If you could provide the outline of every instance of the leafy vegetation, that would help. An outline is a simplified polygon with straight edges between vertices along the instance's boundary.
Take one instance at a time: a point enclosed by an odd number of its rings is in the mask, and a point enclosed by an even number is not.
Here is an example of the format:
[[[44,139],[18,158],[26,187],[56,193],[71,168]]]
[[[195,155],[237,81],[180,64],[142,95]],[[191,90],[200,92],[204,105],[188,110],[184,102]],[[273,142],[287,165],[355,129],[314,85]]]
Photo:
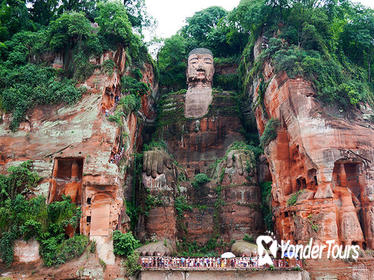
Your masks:
[[[255,161],[263,152],[263,150],[259,147],[252,145],[244,143],[246,142],[240,141],[234,141],[236,142],[232,143],[226,152],[226,157],[230,151],[235,150],[240,150],[247,154],[248,155],[252,155],[253,152],[254,158]]]
[[[135,95],[140,96],[144,95],[148,93],[150,89],[148,85],[146,83],[142,82],[141,82],[130,76],[123,76],[122,81],[121,79],[122,92],[126,94],[131,94]]]
[[[108,59],[104,61],[102,65],[102,69],[104,73],[106,73],[110,76],[112,76],[115,68],[116,66],[115,62],[112,60],[110,59]]]
[[[114,254],[120,256],[128,257],[129,256],[133,253],[135,249],[139,247],[139,241],[135,238],[131,232],[123,233],[122,233],[118,230],[117,230],[113,232],[113,242]]]
[[[148,216],[151,209],[155,207],[160,207],[164,205],[164,203],[162,199],[162,195],[160,194],[157,196],[151,195],[153,194],[148,193],[145,199],[145,208],[144,212],[145,216]]]
[[[176,210],[177,216],[179,218],[183,218],[183,215],[185,211],[192,211],[193,209],[193,208],[190,204],[189,205],[185,196],[179,196],[175,198],[174,206]]]
[[[263,133],[260,138],[260,143],[263,148],[264,148],[272,141],[276,139],[277,135],[277,130],[280,124],[279,120],[271,118],[268,122],[267,122]]]
[[[261,208],[264,220],[265,225],[267,230],[272,231],[273,229],[273,216],[271,208],[271,201],[272,199],[271,194],[272,186],[272,182],[264,182],[260,184],[261,192]]]
[[[197,190],[201,189],[202,186],[207,183],[211,181],[211,180],[207,175],[203,173],[198,173],[200,174],[195,175],[194,179],[191,183],[193,187]]]
[[[225,243],[224,241],[220,240],[216,237],[210,239],[203,245],[199,244],[195,242],[188,242],[184,240],[181,241],[183,242],[177,242],[177,247],[178,255],[188,257],[218,257],[219,255],[219,251],[223,251],[228,249],[230,248],[232,244],[230,243]]]
[[[249,242],[249,243],[253,243],[255,240],[253,236],[251,235],[245,234],[243,240]]]
[[[235,73],[233,74],[229,74],[221,75],[217,74],[214,76],[214,80],[213,83],[216,88],[220,88],[224,90],[234,90],[238,89],[239,79],[238,75]]]
[[[131,199],[126,202],[126,212],[130,219],[130,223],[131,229],[134,233],[138,223],[138,219],[141,212],[141,208],[139,204],[138,194],[137,190],[140,189],[142,182],[142,178],[143,154],[133,154],[133,158],[129,174],[131,174],[133,178],[131,184]]]
[[[54,69],[29,63],[16,67],[5,67],[0,64],[0,87],[2,88],[1,99],[1,106],[4,111],[14,113],[10,127],[13,131],[17,129],[20,122],[24,120],[27,110],[37,105],[54,104],[62,102],[70,104],[78,100],[82,96],[83,89],[77,89],[74,85],[73,81],[63,78],[58,78]]]
[[[54,265],[63,264],[66,262],[82,255],[86,248],[89,242],[88,237],[83,235],[76,235],[69,239],[62,240],[62,241],[58,238],[50,238],[46,240],[41,240],[42,249],[41,254],[43,258],[45,265],[50,266]]]
[[[161,140],[162,141],[151,141],[150,143],[146,144],[144,144],[144,146],[143,150],[145,151],[149,151],[154,149],[158,149],[162,150],[167,151],[167,146],[165,142]]]
[[[135,276],[141,269],[142,268],[140,264],[139,263],[139,253],[138,253],[134,251],[128,256],[124,263],[126,268],[126,276],[130,277],[131,276]]]
[[[30,194],[37,185],[41,178],[40,178],[37,173],[31,171],[32,165],[32,161],[27,161],[22,163],[18,166],[13,166],[8,169],[8,175],[4,175],[0,174],[0,206],[4,206],[4,204],[7,199],[14,200],[17,194],[25,195]]]
[[[319,230],[319,225],[315,223],[314,219],[313,221],[313,216],[311,214],[307,216],[308,220],[308,221],[313,231],[317,233]]]
[[[123,126],[123,117],[127,116],[131,113],[133,112],[137,112],[140,108],[141,104],[140,97],[136,95],[132,94],[122,97],[119,101],[117,107],[113,115],[108,115],[108,120],[112,122],[116,122],[119,126]]]
[[[165,40],[164,45],[159,51],[157,60],[158,66],[160,73],[160,77],[159,81],[161,88],[165,88],[171,91],[176,91],[185,88],[186,82],[185,72],[187,65],[187,48],[186,50],[187,43],[185,38],[179,35],[175,35]]]
[[[287,204],[287,206],[291,206],[295,205],[298,199],[299,195],[303,193],[303,190],[300,190],[298,191],[291,195],[292,196],[288,199]]]
[[[13,261],[14,240],[21,238],[27,240],[34,238],[40,243],[40,254],[44,261],[45,265],[50,266],[63,263],[81,255],[85,249],[88,243],[88,237],[77,235],[70,239],[66,239],[65,229],[68,226],[74,230],[78,225],[81,213],[79,208],[71,202],[71,198],[63,197],[63,201],[57,201],[47,205],[44,196],[39,196],[29,199],[26,198],[37,185],[40,178],[36,173],[32,171],[32,162],[28,161],[20,165],[9,168],[9,175],[1,175],[0,180],[1,191],[0,204],[0,258],[9,266]]]

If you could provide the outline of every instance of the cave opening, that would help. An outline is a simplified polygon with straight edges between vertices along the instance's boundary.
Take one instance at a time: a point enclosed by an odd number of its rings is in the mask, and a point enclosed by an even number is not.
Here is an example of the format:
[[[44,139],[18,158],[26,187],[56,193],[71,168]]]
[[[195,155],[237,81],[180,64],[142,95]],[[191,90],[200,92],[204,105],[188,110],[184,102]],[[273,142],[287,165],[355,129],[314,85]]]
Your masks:
[[[55,164],[55,170],[54,174],[56,174],[54,177],[58,179],[69,180],[73,178],[77,178],[80,180],[82,179],[83,171],[83,158],[57,158]]]
[[[301,190],[306,189],[306,179],[304,177],[300,177],[296,179],[296,191],[300,191]]]
[[[318,186],[317,174],[317,170],[314,168],[312,168],[308,170],[308,176],[309,186],[313,189],[317,186]]]
[[[72,202],[78,205],[82,205],[82,187],[83,165],[83,158],[56,158],[54,164],[52,177],[51,184],[49,191],[49,197],[48,202],[50,203],[54,201],[61,201],[63,196],[71,196]]]
[[[51,184],[49,190],[48,203],[56,201],[62,201],[64,196],[70,197],[72,202],[79,206],[82,205],[82,187],[83,167],[83,163],[84,159],[81,157],[71,157],[67,158],[55,158],[52,176]],[[80,231],[80,224],[79,222],[76,231],[78,234]]]
[[[345,187],[349,188],[356,197],[356,198],[360,198],[361,194],[360,173],[360,168],[361,162],[355,162],[344,160],[336,161],[334,165],[333,174],[333,180],[334,186]]]

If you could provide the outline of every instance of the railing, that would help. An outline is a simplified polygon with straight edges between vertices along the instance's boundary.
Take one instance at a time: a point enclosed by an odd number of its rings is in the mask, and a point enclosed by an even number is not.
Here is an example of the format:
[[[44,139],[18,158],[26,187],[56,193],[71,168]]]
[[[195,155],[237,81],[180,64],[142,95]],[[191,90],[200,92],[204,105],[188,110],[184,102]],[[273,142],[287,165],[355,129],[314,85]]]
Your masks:
[[[198,258],[164,257],[144,256],[139,258],[139,263],[144,270],[166,270],[170,269],[183,270],[218,270],[239,269],[244,270],[271,269],[275,268],[282,269],[302,269],[302,260],[273,259],[273,266],[265,265],[267,266],[258,266],[258,258],[249,257],[225,258],[211,258],[213,257]]]

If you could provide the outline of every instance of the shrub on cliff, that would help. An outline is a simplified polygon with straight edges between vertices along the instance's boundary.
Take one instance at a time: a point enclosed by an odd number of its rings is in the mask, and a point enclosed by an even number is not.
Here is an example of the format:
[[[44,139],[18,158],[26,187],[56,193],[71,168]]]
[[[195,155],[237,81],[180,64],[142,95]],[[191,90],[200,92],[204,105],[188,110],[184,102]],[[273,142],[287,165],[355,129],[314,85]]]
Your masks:
[[[21,238],[27,240],[33,237],[40,242],[40,254],[47,266],[64,263],[64,262],[81,254],[86,246],[84,242],[84,237],[76,237],[71,241],[67,241],[65,234],[65,228],[69,225],[74,228],[77,226],[80,216],[80,210],[67,197],[63,201],[50,203],[52,204],[47,205],[43,196],[39,196],[28,200],[20,194],[13,199],[7,199],[0,208],[0,256],[9,266],[13,260],[13,253],[14,241]],[[67,245],[74,246],[70,248],[74,251],[74,255],[68,250]]]
[[[178,219],[179,218],[183,218],[183,216],[184,212],[188,211],[192,211],[193,209],[192,205],[188,204],[187,200],[185,196],[179,196],[175,198],[174,206],[177,214]]]
[[[280,124],[279,120],[272,118],[266,124],[266,126],[263,133],[260,138],[260,143],[263,148],[264,148],[272,141],[276,139],[277,135],[277,130]]]
[[[41,251],[41,255],[43,258],[44,264],[47,266],[62,264],[73,259],[82,255],[88,244],[89,240],[87,236],[81,235],[75,235],[73,238],[67,239],[61,241],[58,237],[54,237],[41,241],[42,248]]]
[[[113,115],[108,116],[108,120],[112,122],[116,122],[119,126],[122,126],[123,124],[122,118],[128,116],[131,112],[136,112],[140,109],[141,103],[140,97],[136,95],[132,94],[124,96],[120,99],[117,107]]]
[[[203,173],[198,173],[200,174],[195,175],[194,179],[191,183],[193,187],[197,190],[199,189],[205,184],[211,181],[211,180],[207,175]]]
[[[3,90],[1,94],[2,100],[2,109],[9,113],[13,113],[10,128],[15,131],[18,127],[20,122],[24,120],[26,112],[31,108],[37,105],[54,104],[63,102],[68,103],[72,103],[78,100],[82,96],[83,89],[79,89],[74,86],[74,82],[68,79],[60,78],[56,75],[57,71],[51,68],[32,64],[27,64],[23,66],[13,68],[4,68],[0,67],[1,82]]]
[[[167,152],[168,151],[167,146],[167,144],[162,140],[160,141],[151,141],[150,143],[146,144],[144,144],[143,150],[146,151],[148,151],[156,149],[163,150]]]
[[[124,263],[126,268],[126,276],[130,277],[131,276],[135,276],[141,269],[142,268],[140,264],[139,263],[139,253],[138,253],[134,251],[128,256]]]
[[[113,232],[113,242],[114,254],[117,255],[126,257],[132,254],[136,248],[138,248],[140,243],[139,242],[133,235],[131,232],[123,233],[122,233],[118,230],[117,230]]]
[[[38,174],[32,171],[32,161],[27,161],[22,163],[18,166],[13,166],[8,169],[8,175],[4,175],[0,174],[0,206],[4,206],[5,201],[8,199],[14,200],[17,194],[27,194],[33,190],[37,185],[37,184],[41,178]]]
[[[303,193],[303,190],[300,190],[298,191],[290,196],[290,197],[287,202],[287,206],[292,206],[296,204],[298,199],[299,195]]]
[[[272,182],[264,182],[260,184],[261,192],[261,208],[264,219],[264,222],[267,230],[272,231],[273,231],[273,216],[271,206],[272,196],[271,198]]]
[[[136,79],[129,76],[123,76],[121,80],[122,93],[123,92],[127,94],[133,94],[139,96],[145,95],[149,92],[150,88],[149,87],[146,83],[136,80]]]

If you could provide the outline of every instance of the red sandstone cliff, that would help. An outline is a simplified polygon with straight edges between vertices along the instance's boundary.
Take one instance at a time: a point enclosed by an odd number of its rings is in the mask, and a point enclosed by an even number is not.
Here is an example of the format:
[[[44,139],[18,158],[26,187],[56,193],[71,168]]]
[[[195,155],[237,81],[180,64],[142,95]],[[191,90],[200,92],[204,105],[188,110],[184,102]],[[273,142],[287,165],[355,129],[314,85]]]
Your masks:
[[[98,254],[96,258],[96,265],[99,257],[109,266],[115,264],[111,234],[113,230],[118,229],[126,231],[129,227],[129,218],[126,214],[124,200],[128,187],[124,183],[127,176],[125,166],[130,165],[132,161],[132,155],[141,144],[142,123],[138,120],[153,115],[151,92],[147,95],[142,96],[140,111],[131,113],[123,118],[122,126],[108,120],[105,114],[107,109],[109,115],[116,105],[115,96],[121,97],[121,77],[129,72],[129,68],[126,64],[126,57],[124,48],[113,52],[106,52],[102,56],[91,62],[99,66],[107,59],[112,59],[116,66],[111,76],[103,72],[97,66],[93,75],[81,84],[88,89],[80,101],[73,105],[67,106],[62,104],[58,106],[40,106],[28,113],[27,120],[21,124],[20,129],[14,133],[8,129],[11,115],[3,115],[4,120],[0,125],[0,172],[5,173],[8,167],[26,160],[33,160],[35,169],[43,178],[35,194],[45,194],[49,202],[61,199],[61,195],[70,195],[75,203],[82,207],[82,216],[79,229],[81,233],[89,236],[91,240],[96,240]],[[153,90],[155,86],[153,70],[151,64],[145,64],[143,71],[143,81],[149,84]],[[62,272],[58,277],[71,277]],[[65,270],[74,274],[69,268]]]
[[[264,106],[258,106],[255,111],[257,125],[260,135],[271,118],[278,119],[280,123],[276,139],[265,148],[265,154],[268,161],[272,178],[272,207],[275,225],[274,231],[280,239],[303,243],[313,238],[317,243],[332,239],[343,245],[357,244],[364,248],[374,249],[374,229],[373,170],[374,125],[363,118],[368,109],[364,106],[348,114],[318,101],[312,83],[300,77],[293,79],[289,78],[285,72],[275,73],[271,64],[266,62],[263,72],[264,82],[268,84],[264,97]],[[259,85],[262,80],[256,79],[251,87],[252,100],[257,100],[259,93]],[[333,275],[342,264],[335,263],[329,268]],[[369,267],[365,267],[365,273],[353,279],[370,279],[364,276],[373,272],[368,272]],[[340,275],[338,279],[352,279],[352,274],[346,278]],[[259,54],[258,43],[254,53]],[[297,198],[293,204],[291,197]],[[315,265],[313,269],[320,270]]]

